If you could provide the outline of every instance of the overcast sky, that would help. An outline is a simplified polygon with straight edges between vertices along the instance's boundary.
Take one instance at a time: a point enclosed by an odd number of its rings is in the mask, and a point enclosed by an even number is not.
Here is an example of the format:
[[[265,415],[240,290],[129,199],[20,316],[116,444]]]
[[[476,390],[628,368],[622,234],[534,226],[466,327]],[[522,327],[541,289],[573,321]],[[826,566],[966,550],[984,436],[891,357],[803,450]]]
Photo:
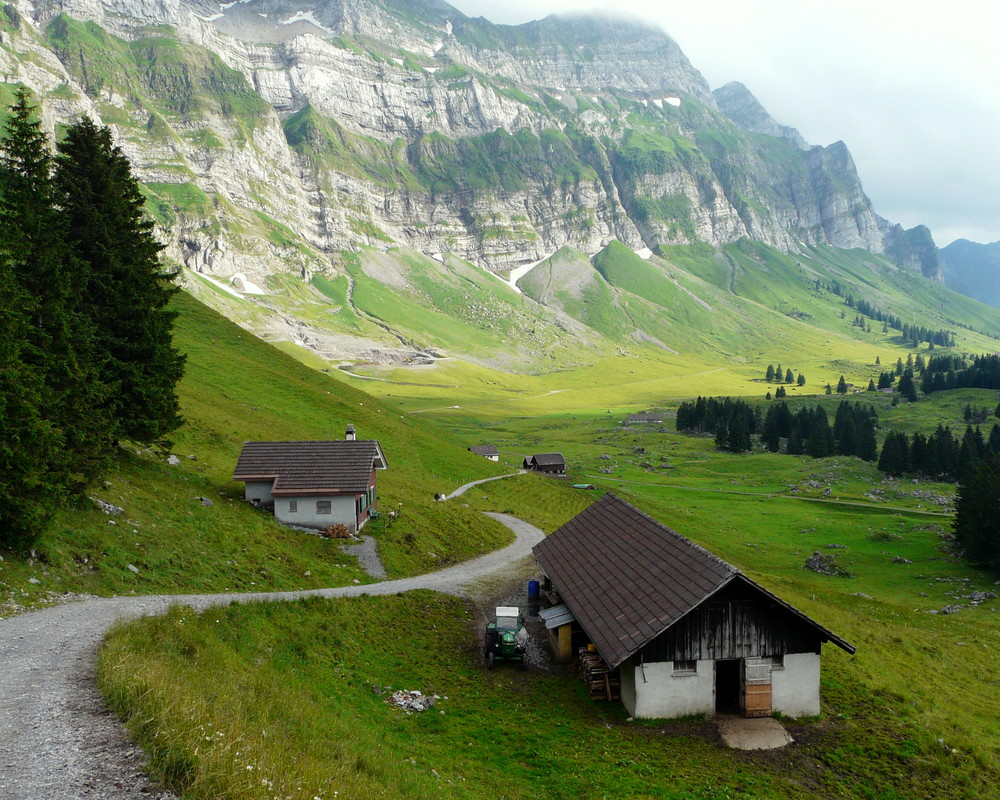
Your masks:
[[[866,191],[879,214],[906,227],[925,223],[941,247],[960,237],[984,243],[1000,240],[1000,47],[997,43],[1000,10],[983,0],[953,0],[942,5],[890,0],[843,0],[837,3],[818,3],[811,0],[769,0],[763,3],[729,0],[694,3],[659,0],[603,0],[448,0],[468,16],[484,16],[498,23],[517,24],[554,13],[578,10],[616,10],[644,18],[661,26],[679,45],[713,89],[734,79],[746,84],[778,122],[796,127],[811,144],[827,145],[840,139],[848,143]]]

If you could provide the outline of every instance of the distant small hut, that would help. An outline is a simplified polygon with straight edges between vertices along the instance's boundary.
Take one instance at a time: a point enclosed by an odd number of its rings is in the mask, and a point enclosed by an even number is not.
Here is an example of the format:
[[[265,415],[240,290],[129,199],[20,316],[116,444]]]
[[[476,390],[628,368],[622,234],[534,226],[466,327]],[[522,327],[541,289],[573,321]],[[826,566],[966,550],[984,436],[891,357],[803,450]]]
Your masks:
[[[495,462],[499,460],[499,451],[494,445],[490,444],[484,445],[476,445],[468,447],[468,451]]]
[[[566,470],[566,463],[562,453],[543,453],[541,454],[536,454],[524,459],[523,468],[529,470],[553,474],[565,474]]]
[[[625,425],[644,424],[661,424],[663,421],[663,415],[658,412],[641,412],[634,414],[629,414],[625,420]]]

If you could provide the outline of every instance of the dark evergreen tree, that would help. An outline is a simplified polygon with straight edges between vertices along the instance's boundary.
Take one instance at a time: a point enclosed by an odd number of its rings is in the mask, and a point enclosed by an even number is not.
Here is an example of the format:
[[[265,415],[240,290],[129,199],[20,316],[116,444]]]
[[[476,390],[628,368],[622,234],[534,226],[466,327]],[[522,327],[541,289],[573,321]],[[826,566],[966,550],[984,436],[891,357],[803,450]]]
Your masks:
[[[838,384],[836,390],[838,394],[846,394],[848,389],[847,384],[845,378],[842,374],[839,379]]]
[[[776,415],[778,434],[781,438],[786,438],[790,436],[792,432],[792,414],[786,403],[781,403],[777,409]]]
[[[912,373],[908,368],[904,372],[899,381],[898,388],[899,393],[910,402],[916,402],[917,398],[917,392]]]
[[[950,429],[939,423],[927,446],[934,451],[931,457],[938,463],[938,475],[956,478],[958,457],[958,445]]]
[[[800,373],[799,374],[796,382],[799,387],[806,385],[806,380],[804,374]]]
[[[101,404],[111,391],[97,376],[92,323],[80,310],[83,271],[66,247],[64,222],[54,205],[50,148],[26,90],[20,89],[9,114],[0,148],[0,260],[4,265],[5,327],[14,324],[13,339],[2,346],[5,371],[0,399],[5,423],[0,456],[3,478],[0,536],[13,543],[26,543],[40,531],[51,512],[60,505],[82,499],[87,486],[107,464],[110,457],[109,424]]]
[[[769,364],[766,371],[765,380],[770,383],[775,380],[775,371],[773,365]]]
[[[743,415],[738,414],[733,417],[728,430],[728,435],[725,446],[726,450],[736,453],[743,453],[751,450],[752,444],[749,432]]]
[[[876,386],[874,380],[870,379],[867,389],[868,392],[875,392],[876,390]]]
[[[929,455],[929,451],[927,439],[924,435],[918,432],[914,434],[910,446],[910,467],[913,472],[929,475],[935,474],[927,471]]]
[[[785,375],[785,383],[791,384],[794,383],[794,375],[791,369],[787,369]]]
[[[778,417],[778,407],[786,405],[783,403],[771,405],[765,415],[762,426],[761,435],[761,441],[765,448],[770,452],[778,452],[780,445],[780,435]]]
[[[891,475],[898,476],[907,471],[909,467],[908,441],[905,433],[890,431],[885,440],[878,464],[878,469]]]
[[[176,386],[183,372],[183,358],[172,344],[172,327],[176,313],[166,308],[175,289],[163,273],[158,256],[162,248],[153,235],[153,224],[143,211],[144,201],[127,157],[112,142],[110,131],[86,118],[69,129],[60,145],[54,179],[66,226],[66,242],[83,263],[85,310],[95,324],[96,347],[100,357],[100,383],[116,387],[106,407],[114,422],[113,437],[147,444],[162,443],[181,423]]]
[[[1000,424],[995,424],[991,430],[988,442],[989,449],[996,455],[1000,455]]]
[[[904,369],[904,364],[900,356],[897,360],[895,368],[895,374],[898,376],[902,376]]]
[[[775,380],[779,383],[783,381],[784,373],[780,362],[775,369]]]
[[[808,434],[803,431],[805,453],[816,458],[826,457],[835,454],[835,442],[826,413],[822,406],[817,406],[812,412],[806,411],[809,417]]]
[[[1000,503],[996,502],[1000,494],[1000,456],[993,455],[979,461],[969,469],[958,486],[954,527],[956,541],[962,545],[968,558],[975,563],[993,568],[1000,567]]]

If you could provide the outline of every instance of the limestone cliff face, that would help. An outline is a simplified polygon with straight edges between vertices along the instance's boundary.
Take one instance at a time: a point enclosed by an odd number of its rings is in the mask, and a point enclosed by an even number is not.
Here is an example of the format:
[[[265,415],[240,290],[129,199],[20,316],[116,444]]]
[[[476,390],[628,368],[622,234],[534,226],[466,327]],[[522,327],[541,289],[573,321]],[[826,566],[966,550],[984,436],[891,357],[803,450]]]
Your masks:
[[[38,91],[50,126],[86,113],[111,126],[150,191],[173,258],[199,271],[225,277],[240,273],[262,283],[269,274],[328,270],[335,251],[403,244],[428,254],[451,253],[495,272],[538,260],[567,245],[592,254],[615,238],[636,249],[700,241],[721,245],[746,236],[788,250],[807,242],[864,248],[936,277],[936,251],[928,235],[895,227],[873,212],[844,144],[810,148],[794,130],[776,124],[745,87],[730,84],[714,94],[671,38],[645,24],[597,17],[557,16],[513,28],[467,17],[441,0],[249,0],[234,4],[195,0],[22,0],[1,19],[0,63],[9,84],[20,80]]]

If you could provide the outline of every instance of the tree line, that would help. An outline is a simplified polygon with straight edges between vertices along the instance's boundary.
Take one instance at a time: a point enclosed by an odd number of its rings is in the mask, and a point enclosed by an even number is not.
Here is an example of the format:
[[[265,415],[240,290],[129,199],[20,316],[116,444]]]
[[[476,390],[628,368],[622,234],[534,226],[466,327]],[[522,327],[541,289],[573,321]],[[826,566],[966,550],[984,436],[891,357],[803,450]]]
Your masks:
[[[1000,454],[1000,425],[995,425],[986,439],[978,426],[967,426],[963,435],[959,438],[946,426],[939,424],[933,434],[927,435],[918,432],[909,437],[905,432],[890,431],[887,435],[879,458],[878,469],[892,475],[915,474],[938,480],[958,481],[973,463],[994,454]]]
[[[964,434],[959,438],[946,426],[940,424],[932,435],[889,431],[880,450],[877,443],[878,416],[875,408],[860,402],[840,401],[832,425],[825,408],[821,405],[803,407],[794,412],[783,402],[771,403],[763,417],[758,409],[743,401],[729,398],[698,397],[696,401],[681,402],[677,415],[676,430],[692,434],[713,434],[718,449],[739,453],[752,451],[756,435],[765,451],[776,453],[782,450],[791,455],[806,455],[816,458],[832,456],[856,456],[866,461],[876,462],[879,470],[891,475],[914,474],[937,480],[957,481],[972,464],[993,454],[1000,454],[1000,424],[994,426],[988,438],[984,437],[979,426],[967,426]]]
[[[23,546],[38,536],[57,508],[85,501],[87,488],[111,465],[121,441],[158,445],[182,423],[175,387],[182,374],[184,358],[172,345],[173,312],[166,307],[175,289],[159,264],[160,249],[129,161],[113,143],[110,131],[87,118],[69,127],[54,154],[26,90],[20,89],[9,112],[0,147],[0,476],[0,545]]]
[[[898,316],[882,310],[867,300],[854,298],[853,294],[848,294],[845,300],[846,305],[857,310],[860,316],[855,319],[854,324],[862,327],[866,327],[865,317],[883,323],[883,333],[888,333],[892,329],[900,332],[902,338],[915,347],[926,341],[932,349],[937,346],[944,347],[955,347],[955,341],[954,332],[943,329],[931,329],[925,326],[903,322]]]
[[[1000,389],[1000,354],[974,356],[971,365],[963,358],[956,356],[931,357],[923,374],[921,387],[925,394],[943,390],[959,388],[977,388]]]

